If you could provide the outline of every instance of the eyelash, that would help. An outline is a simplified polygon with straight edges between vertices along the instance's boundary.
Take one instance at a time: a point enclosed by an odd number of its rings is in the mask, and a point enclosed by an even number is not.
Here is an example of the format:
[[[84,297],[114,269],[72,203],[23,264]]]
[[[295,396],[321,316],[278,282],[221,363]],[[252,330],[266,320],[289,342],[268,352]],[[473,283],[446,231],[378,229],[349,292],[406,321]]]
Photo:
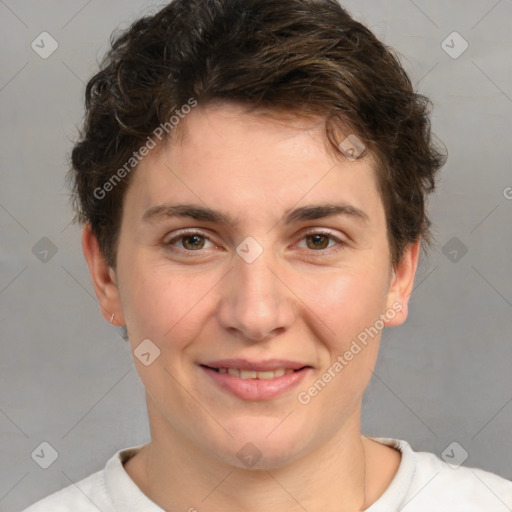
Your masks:
[[[164,243],[166,248],[174,252],[179,252],[188,257],[192,257],[203,252],[203,251],[207,249],[189,250],[175,247],[173,243],[193,235],[197,235],[213,243],[210,237],[208,237],[204,232],[193,230],[188,230],[190,231],[183,232]],[[337,248],[330,248],[314,250],[315,249],[306,249],[310,255],[318,252],[321,255],[330,255],[339,251],[347,244],[338,238],[334,236],[329,232],[323,231],[310,231],[303,234],[301,241],[309,236],[320,235],[328,237],[332,241],[336,242]]]

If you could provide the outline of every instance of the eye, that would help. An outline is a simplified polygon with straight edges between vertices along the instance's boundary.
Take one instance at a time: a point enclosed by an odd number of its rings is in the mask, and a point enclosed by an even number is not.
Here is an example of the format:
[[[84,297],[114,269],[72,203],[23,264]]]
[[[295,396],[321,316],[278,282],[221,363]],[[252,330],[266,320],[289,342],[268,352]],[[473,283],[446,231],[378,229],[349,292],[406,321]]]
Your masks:
[[[207,235],[202,232],[189,230],[176,234],[170,238],[164,240],[165,247],[171,250],[189,254],[194,252],[198,252],[216,246]],[[338,251],[347,244],[329,232],[320,231],[306,233],[300,241],[305,241],[305,247],[299,243],[299,247],[305,248],[312,252],[317,252],[327,254]]]
[[[213,245],[211,241],[204,233],[196,231],[187,231],[175,236],[170,239],[164,241],[165,245],[172,249],[176,247],[179,249],[190,252],[199,251],[205,248],[205,244],[208,242]]]
[[[337,248],[334,252],[346,244],[339,239],[328,232],[310,232],[305,234],[303,238],[306,242],[306,248],[313,251],[320,252],[332,252],[330,251],[325,251],[325,249],[330,249],[337,245],[341,247]]]

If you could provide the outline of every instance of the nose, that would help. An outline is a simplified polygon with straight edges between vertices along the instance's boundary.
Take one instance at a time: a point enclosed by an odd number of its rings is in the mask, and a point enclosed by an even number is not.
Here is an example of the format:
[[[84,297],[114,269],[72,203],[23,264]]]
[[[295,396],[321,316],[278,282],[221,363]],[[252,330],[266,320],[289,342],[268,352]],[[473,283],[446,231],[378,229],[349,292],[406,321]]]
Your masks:
[[[279,265],[270,249],[264,251],[257,259],[249,263],[237,254],[234,255],[233,267],[224,280],[222,295],[218,308],[218,317],[220,325],[232,334],[250,342],[262,341],[283,333],[292,325],[295,318],[294,295],[287,285]]]

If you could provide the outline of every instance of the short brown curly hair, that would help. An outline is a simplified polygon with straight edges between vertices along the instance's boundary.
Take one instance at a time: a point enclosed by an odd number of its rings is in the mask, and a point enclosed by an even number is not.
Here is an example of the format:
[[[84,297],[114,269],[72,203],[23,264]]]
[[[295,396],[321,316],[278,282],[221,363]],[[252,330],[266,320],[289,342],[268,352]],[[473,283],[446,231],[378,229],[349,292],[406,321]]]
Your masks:
[[[430,240],[430,222],[426,212],[426,195],[434,190],[436,173],[445,161],[445,154],[433,143],[430,124],[430,100],[414,91],[410,80],[393,51],[378,40],[370,30],[355,20],[334,0],[174,0],[155,14],[140,19],[111,41],[111,48],[102,61],[100,71],[91,78],[86,87],[86,116],[80,137],[72,151],[70,173],[76,214],[74,219],[90,225],[108,264],[115,268],[124,194],[133,173],[119,173],[138,149],[153,137],[156,128],[166,122],[193,98],[202,107],[220,100],[244,104],[248,109],[323,117],[327,139],[341,156],[336,135],[341,127],[361,140],[375,159],[379,187],[386,213],[388,236],[393,266],[398,263],[408,243]],[[107,188],[116,172],[123,178]]]

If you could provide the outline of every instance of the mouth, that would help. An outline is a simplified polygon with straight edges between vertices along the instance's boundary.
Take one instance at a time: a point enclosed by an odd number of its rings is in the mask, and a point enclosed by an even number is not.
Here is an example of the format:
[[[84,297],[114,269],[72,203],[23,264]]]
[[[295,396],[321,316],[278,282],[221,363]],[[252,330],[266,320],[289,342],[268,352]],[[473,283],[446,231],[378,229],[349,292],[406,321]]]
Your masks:
[[[274,360],[262,362],[251,362],[243,360],[224,360],[198,365],[221,390],[244,400],[268,400],[284,394],[299,384],[308,372],[313,370],[311,366],[296,362],[279,360]]]
[[[255,379],[264,380],[273,379],[284,375],[288,375],[301,370],[302,368],[296,370],[289,368],[280,368],[273,370],[260,371],[249,369],[236,368],[218,367],[220,368],[209,367],[206,365],[201,365],[203,366],[217,372],[217,373],[226,374],[246,380],[247,379]]]

